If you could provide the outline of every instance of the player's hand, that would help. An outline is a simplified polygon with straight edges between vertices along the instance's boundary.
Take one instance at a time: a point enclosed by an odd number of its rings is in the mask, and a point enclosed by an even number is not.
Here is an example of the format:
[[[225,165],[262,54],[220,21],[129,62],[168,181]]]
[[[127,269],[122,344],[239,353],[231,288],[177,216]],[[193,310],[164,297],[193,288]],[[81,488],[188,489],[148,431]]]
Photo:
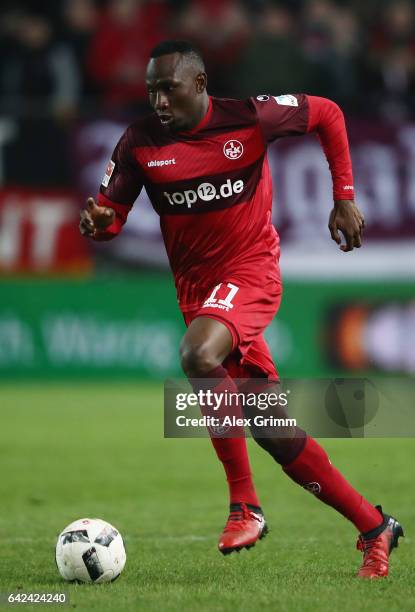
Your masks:
[[[362,243],[362,237],[364,225],[364,218],[354,201],[348,200],[337,200],[330,214],[328,226],[333,240],[340,245],[340,249],[344,252],[352,251],[355,248],[360,248]],[[341,244],[342,241],[339,232],[343,234],[346,244]]]
[[[98,206],[93,198],[89,197],[86,204],[86,208],[81,210],[80,215],[80,221],[79,228],[82,235],[89,237],[93,237],[97,232],[105,230],[113,223],[115,216],[114,210],[108,207]]]

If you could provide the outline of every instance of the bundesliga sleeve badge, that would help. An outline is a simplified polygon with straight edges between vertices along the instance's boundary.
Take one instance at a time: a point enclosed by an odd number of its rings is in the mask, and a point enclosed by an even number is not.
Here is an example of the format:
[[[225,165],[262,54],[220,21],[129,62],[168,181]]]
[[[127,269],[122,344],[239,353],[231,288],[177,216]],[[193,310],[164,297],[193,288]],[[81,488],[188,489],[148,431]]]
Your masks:
[[[273,97],[279,105],[288,106],[293,106],[298,107],[298,100],[294,95],[286,94],[287,95],[273,96]]]
[[[289,106],[298,107],[298,100],[295,95],[287,94],[283,94],[285,95],[273,96],[271,97],[280,105],[285,106]],[[256,96],[256,99],[261,102],[266,102],[270,100],[270,96],[264,94]]]
[[[111,160],[110,160],[107,167],[102,181],[102,185],[105,187],[108,187],[109,183],[115,167],[115,163]]]

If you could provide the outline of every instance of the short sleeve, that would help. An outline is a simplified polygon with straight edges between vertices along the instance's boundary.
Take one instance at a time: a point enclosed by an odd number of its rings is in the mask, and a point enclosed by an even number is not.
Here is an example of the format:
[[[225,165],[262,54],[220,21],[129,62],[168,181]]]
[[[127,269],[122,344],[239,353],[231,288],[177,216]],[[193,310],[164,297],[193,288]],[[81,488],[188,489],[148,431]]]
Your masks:
[[[141,192],[143,185],[143,179],[138,162],[134,159],[129,142],[128,128],[124,133],[116,146],[106,169],[100,188],[100,193],[108,200],[112,202],[124,205],[131,207]]]
[[[259,123],[262,131],[265,142],[269,143],[280,137],[300,135],[307,133],[309,110],[307,96],[304,94],[286,94],[277,96],[267,95],[259,95],[255,98],[251,98],[251,103],[254,105]]]

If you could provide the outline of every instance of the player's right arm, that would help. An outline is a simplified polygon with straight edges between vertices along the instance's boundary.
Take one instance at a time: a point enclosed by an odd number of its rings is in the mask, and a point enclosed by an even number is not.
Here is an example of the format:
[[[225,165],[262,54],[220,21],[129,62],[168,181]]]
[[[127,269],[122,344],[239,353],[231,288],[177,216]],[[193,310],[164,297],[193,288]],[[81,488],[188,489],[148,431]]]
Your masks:
[[[130,127],[125,132],[116,146],[106,170],[96,201],[92,196],[87,199],[86,207],[80,211],[80,223],[79,228],[82,235],[98,241],[110,240],[119,234],[135,201],[139,195],[143,186],[143,181],[140,169],[133,155],[130,140]]]
[[[80,221],[79,228],[81,234],[87,237],[93,238],[100,232],[105,232],[109,226],[111,226],[115,219],[115,214],[113,209],[109,207],[98,206],[93,197],[88,197],[86,204],[86,208],[81,210],[80,215]]]

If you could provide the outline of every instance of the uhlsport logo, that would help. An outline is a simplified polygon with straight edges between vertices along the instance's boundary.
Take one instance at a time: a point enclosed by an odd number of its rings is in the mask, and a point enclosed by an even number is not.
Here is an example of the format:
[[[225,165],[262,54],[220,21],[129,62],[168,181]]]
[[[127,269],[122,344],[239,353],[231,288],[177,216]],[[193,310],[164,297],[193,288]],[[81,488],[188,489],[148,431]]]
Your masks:
[[[243,146],[241,142],[237,140],[230,140],[225,143],[223,149],[224,155],[229,159],[234,160],[238,159],[242,156],[243,152]]]
[[[209,202],[215,199],[228,198],[235,194],[238,194],[242,192],[244,188],[244,182],[240,180],[233,182],[229,178],[227,181],[218,187],[216,187],[212,184],[207,182],[202,183],[194,190],[186,190],[182,192],[176,192],[172,193],[164,192],[163,194],[167,199],[170,205],[185,205],[189,208],[199,200],[205,202]]]
[[[150,167],[158,167],[168,165],[175,165],[176,163],[175,157],[170,159],[162,160],[152,160],[147,162],[147,166]]]

